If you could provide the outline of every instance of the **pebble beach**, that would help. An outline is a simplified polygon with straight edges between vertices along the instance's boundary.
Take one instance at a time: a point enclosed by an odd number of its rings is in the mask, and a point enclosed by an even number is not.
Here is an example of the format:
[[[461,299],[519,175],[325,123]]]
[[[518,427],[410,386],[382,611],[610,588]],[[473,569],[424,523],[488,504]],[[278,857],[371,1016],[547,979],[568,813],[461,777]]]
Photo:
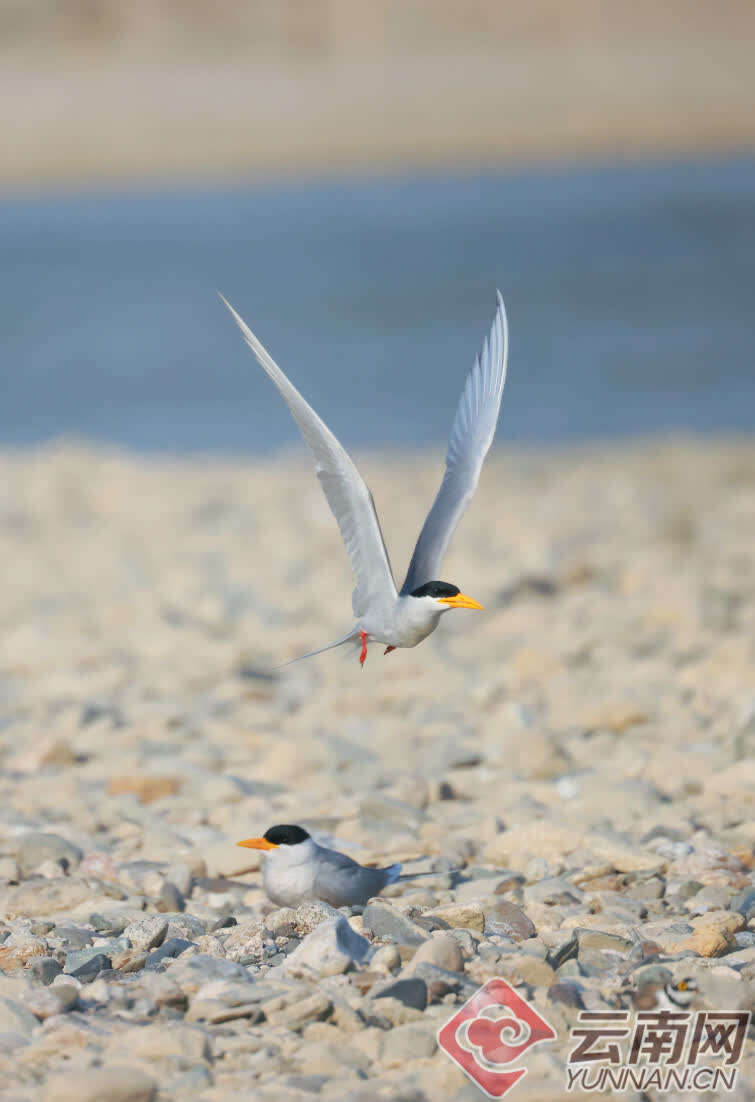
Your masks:
[[[450,548],[442,576],[482,603],[485,612],[454,612],[422,646],[388,655],[371,646],[364,669],[346,648],[276,671],[272,667],[341,636],[350,626],[351,574],[337,529],[303,449],[266,459],[150,458],[70,442],[0,454],[0,1094],[10,1102],[228,1102],[232,1099],[342,1102],[473,1102],[483,1096],[436,1043],[439,1029],[485,980],[502,976],[548,1020],[557,1039],[529,1050],[515,1100],[566,1099],[566,1062],[578,1013],[626,1009],[641,989],[689,977],[697,987],[694,1006],[730,1012],[752,1009],[755,967],[755,441],[680,438],[553,450],[496,450]],[[365,864],[400,861],[409,875],[363,908],[275,908],[261,890],[260,855],[235,844],[277,823],[296,823]],[[439,453],[355,456],[376,500],[396,576],[402,572],[441,475]],[[755,1055],[746,1045],[732,1099],[754,1097]]]

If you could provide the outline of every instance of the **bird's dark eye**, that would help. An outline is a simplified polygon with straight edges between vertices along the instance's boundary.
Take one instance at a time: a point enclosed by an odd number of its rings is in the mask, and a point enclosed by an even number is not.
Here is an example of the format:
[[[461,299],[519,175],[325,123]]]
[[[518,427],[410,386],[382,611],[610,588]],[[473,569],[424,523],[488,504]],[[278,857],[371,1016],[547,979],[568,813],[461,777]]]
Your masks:
[[[414,597],[429,597],[433,598],[452,597],[457,596],[460,592],[459,588],[454,585],[440,581],[435,580],[426,583],[413,591],[410,595]]]
[[[308,839],[310,836],[307,831],[297,825],[284,824],[274,826],[268,829],[264,835],[265,840],[275,845],[290,845],[300,843]]]

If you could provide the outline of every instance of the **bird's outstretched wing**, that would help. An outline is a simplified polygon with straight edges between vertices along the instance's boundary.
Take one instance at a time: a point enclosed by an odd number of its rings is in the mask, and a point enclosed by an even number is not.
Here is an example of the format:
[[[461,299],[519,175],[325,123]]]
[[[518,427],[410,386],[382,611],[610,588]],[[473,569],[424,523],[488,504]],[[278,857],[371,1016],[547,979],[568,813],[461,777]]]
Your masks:
[[[456,525],[475,492],[483,462],[494,437],[505,380],[508,349],[508,326],[503,298],[498,291],[496,315],[489,335],[467,378],[453,422],[446,458],[446,467],[441,486],[419,536],[401,593],[406,595],[429,581],[438,579],[442,560]]]
[[[396,587],[371,493],[350,457],[336,438],[285,375],[232,306],[220,295],[239,327],[246,342],[265,371],[279,389],[315,459],[316,471],[331,509],[336,519],[350,559],[355,579],[352,604],[355,617],[382,607],[397,598]]]

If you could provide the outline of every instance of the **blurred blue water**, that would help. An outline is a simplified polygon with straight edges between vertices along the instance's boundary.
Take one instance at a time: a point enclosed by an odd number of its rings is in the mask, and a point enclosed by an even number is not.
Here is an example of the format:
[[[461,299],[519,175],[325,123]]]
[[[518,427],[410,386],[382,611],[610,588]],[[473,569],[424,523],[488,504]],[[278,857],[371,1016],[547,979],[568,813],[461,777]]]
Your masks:
[[[295,440],[297,431],[273,387],[256,365],[214,292],[219,288],[234,303],[335,432],[351,445],[420,444],[445,441],[461,385],[493,313],[496,285],[506,297],[511,327],[510,365],[499,441],[551,441],[686,429],[700,431],[755,430],[755,159],[449,178],[424,177],[346,183],[1,202],[0,212],[0,443],[27,443],[71,433],[139,449],[260,451]]]

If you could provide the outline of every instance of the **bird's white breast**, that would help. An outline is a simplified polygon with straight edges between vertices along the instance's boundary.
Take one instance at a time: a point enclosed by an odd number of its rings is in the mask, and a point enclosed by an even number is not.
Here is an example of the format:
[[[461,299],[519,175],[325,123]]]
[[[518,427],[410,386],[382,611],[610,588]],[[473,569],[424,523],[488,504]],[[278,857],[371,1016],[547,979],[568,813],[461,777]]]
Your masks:
[[[399,596],[385,622],[373,623],[366,616],[360,625],[378,642],[398,647],[410,648],[415,646],[435,630],[441,616],[447,609],[441,606],[433,598],[423,597]]]
[[[270,900],[280,906],[295,906],[304,900],[314,898],[314,885],[316,874],[314,858],[316,851],[311,839],[291,847],[284,846],[267,854],[263,871],[263,887]]]

